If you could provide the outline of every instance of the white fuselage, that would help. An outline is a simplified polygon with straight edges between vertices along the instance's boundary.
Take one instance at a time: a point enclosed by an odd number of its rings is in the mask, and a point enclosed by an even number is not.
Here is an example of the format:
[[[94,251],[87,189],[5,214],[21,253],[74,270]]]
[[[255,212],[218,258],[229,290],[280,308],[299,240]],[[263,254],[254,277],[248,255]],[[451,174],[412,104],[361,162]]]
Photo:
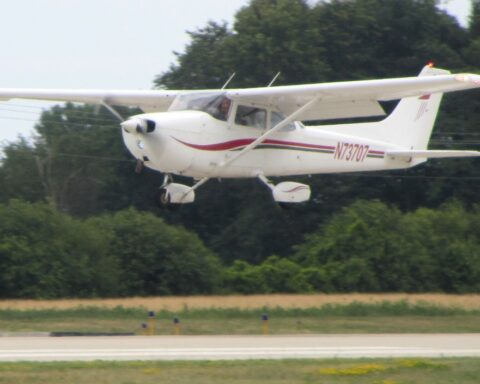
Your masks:
[[[207,177],[230,178],[265,176],[282,176],[327,173],[368,171],[407,168],[419,163],[384,156],[386,151],[399,148],[392,144],[334,132],[328,126],[308,127],[296,122],[294,129],[274,133],[259,145],[236,160],[231,164],[223,167],[222,164],[264,133],[263,129],[237,125],[231,118],[228,122],[221,121],[204,112],[198,111],[171,111],[136,116],[140,118],[144,116],[156,122],[155,131],[148,133],[129,133],[123,129],[123,138],[128,149],[138,159],[143,160],[147,167],[165,173],[170,173],[198,178]]]

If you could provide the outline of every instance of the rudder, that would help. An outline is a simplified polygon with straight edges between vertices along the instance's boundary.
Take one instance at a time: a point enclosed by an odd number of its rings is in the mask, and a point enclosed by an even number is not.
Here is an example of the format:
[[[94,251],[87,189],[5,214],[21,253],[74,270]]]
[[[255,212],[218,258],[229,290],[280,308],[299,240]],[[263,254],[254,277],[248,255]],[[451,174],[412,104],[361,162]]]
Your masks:
[[[419,97],[410,97],[402,99],[394,110],[381,124],[388,137],[388,141],[397,145],[408,148],[419,150],[427,148],[438,112],[443,93],[435,93],[433,94],[426,94]],[[450,73],[449,71],[425,66],[418,76],[431,76],[442,75]]]

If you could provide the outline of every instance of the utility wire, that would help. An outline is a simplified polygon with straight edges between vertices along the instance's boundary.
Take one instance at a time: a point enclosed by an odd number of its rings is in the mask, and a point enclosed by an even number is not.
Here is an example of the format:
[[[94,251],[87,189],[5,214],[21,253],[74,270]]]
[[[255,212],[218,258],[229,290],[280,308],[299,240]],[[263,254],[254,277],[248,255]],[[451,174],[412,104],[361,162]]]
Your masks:
[[[439,176],[417,175],[406,175],[378,173],[373,172],[371,173],[357,172],[359,173],[338,173],[334,175],[328,174],[320,174],[317,176],[353,177],[364,178],[400,179],[411,179],[434,180],[464,180],[475,181],[480,180],[480,176]],[[123,159],[116,157],[101,156],[81,154],[77,154],[61,152],[59,153],[51,154],[52,158],[59,157],[81,158],[95,160],[130,163],[134,163],[136,159]],[[15,151],[30,153],[34,156],[39,155],[28,150],[19,149],[15,149]]]

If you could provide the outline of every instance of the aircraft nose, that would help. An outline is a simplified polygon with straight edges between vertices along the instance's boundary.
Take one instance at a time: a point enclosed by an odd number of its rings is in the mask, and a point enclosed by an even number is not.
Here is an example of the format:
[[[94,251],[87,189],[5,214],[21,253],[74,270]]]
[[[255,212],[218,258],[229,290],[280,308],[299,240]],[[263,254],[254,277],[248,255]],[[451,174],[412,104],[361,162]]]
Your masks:
[[[137,118],[130,118],[120,124],[125,131],[129,133],[150,133],[154,131],[156,127],[156,123],[154,120]]]
[[[125,121],[120,124],[121,126],[126,132],[131,133],[135,133],[137,128],[140,124],[138,123],[140,123],[139,119],[135,118],[133,118]]]

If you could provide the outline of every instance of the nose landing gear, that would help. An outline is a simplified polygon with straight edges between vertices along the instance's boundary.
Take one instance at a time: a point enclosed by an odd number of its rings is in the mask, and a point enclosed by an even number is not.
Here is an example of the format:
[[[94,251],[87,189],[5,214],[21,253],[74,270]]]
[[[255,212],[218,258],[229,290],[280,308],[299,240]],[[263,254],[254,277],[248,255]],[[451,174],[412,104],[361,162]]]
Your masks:
[[[177,183],[173,183],[172,175],[166,174],[162,185],[159,189],[156,196],[156,201],[159,206],[164,207],[169,206],[175,204],[184,204],[193,203],[195,198],[195,193],[193,189],[189,186]]]

